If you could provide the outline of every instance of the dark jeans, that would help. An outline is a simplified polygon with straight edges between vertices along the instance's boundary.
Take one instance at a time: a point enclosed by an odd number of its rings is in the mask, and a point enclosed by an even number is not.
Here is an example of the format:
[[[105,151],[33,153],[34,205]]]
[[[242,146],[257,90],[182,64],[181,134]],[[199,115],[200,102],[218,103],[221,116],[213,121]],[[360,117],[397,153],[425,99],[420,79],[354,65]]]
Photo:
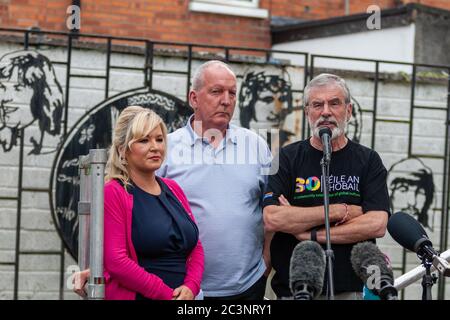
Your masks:
[[[219,297],[204,297],[204,300],[263,300],[264,298],[265,291],[266,287],[267,277],[263,275],[259,280],[248,289],[242,293],[236,295]]]

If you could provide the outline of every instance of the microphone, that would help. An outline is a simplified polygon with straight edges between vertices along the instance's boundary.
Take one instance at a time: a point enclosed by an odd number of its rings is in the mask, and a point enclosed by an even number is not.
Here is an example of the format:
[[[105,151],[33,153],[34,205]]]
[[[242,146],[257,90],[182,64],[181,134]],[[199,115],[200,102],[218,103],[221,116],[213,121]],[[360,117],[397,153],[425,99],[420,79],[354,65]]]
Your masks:
[[[398,295],[397,290],[394,286],[394,278],[392,270],[389,266],[384,255],[374,243],[365,241],[357,244],[352,248],[351,255],[351,263],[354,270],[357,275],[364,283],[371,290],[383,300],[398,300]]]
[[[294,298],[294,300],[311,300],[316,298],[321,294],[324,280],[325,268],[326,267],[325,254],[321,246],[317,242],[306,240],[297,244],[293,251],[290,262],[290,288]]]
[[[331,155],[332,151],[331,142],[332,132],[330,128],[326,127],[322,127],[319,131],[319,135],[321,139],[323,148],[324,161],[328,163],[331,161]]]
[[[448,263],[444,258],[440,257],[437,251],[433,247],[432,243],[428,237],[428,235],[419,222],[410,215],[402,212],[399,212],[392,215],[389,219],[387,227],[389,233],[395,241],[399,243],[403,247],[411,251],[416,252],[418,256],[421,260],[425,259],[432,262],[433,266],[441,273],[445,276],[450,276],[450,267]]]

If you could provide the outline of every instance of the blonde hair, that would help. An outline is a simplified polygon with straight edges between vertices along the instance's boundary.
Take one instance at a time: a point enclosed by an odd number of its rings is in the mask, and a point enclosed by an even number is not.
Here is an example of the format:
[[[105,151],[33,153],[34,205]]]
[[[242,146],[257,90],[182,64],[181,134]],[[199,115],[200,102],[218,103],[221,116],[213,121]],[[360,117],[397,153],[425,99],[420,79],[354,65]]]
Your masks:
[[[121,112],[114,129],[112,145],[109,150],[109,155],[106,167],[106,171],[105,180],[119,179],[123,183],[125,187],[130,184],[130,179],[126,164],[124,164],[125,154],[127,150],[130,150],[131,145],[138,140],[146,136],[158,126],[160,126],[163,134],[164,143],[167,141],[167,128],[160,116],[153,111],[149,109],[138,106],[128,106]]]

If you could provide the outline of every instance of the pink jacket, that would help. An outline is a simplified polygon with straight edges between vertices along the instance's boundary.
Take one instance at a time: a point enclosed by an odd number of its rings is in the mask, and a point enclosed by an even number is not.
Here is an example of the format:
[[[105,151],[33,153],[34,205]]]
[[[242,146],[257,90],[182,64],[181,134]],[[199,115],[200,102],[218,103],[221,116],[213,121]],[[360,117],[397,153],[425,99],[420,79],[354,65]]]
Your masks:
[[[133,197],[118,181],[112,180],[105,183],[104,194],[104,265],[106,282],[105,299],[134,300],[137,292],[148,298],[158,300],[172,300],[173,289],[169,287],[157,276],[146,271],[138,265],[136,253],[131,239]],[[200,240],[187,259],[187,269],[184,284],[191,289],[195,296],[199,293],[204,266],[204,253]],[[181,203],[188,214],[194,220],[189,204],[184,193],[175,181],[168,179],[160,178],[169,188]]]

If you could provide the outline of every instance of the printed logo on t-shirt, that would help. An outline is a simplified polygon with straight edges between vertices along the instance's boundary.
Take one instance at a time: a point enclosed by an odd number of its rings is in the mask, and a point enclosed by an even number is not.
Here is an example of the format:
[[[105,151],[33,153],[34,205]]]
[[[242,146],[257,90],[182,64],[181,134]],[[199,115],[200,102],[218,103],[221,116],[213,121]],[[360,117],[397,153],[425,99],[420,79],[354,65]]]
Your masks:
[[[328,181],[330,197],[335,196],[347,195],[351,195],[359,197],[360,193],[359,186],[360,178],[359,176],[337,175],[339,176],[330,175]],[[296,178],[295,199],[299,199],[309,197],[323,196],[323,191],[321,181],[321,179],[315,176],[312,176],[306,179],[299,177]],[[297,195],[300,193],[307,193],[304,195]]]
[[[359,180],[360,180],[359,176],[352,176],[342,175],[336,176],[330,175],[329,178],[329,190],[330,192],[337,191],[350,191],[359,192]]]
[[[317,176],[314,176],[310,177],[305,180],[305,179],[301,177],[297,177],[296,180],[296,188],[295,193],[301,193],[305,191],[306,190],[310,191],[314,191],[318,190],[321,186],[320,180]]]

